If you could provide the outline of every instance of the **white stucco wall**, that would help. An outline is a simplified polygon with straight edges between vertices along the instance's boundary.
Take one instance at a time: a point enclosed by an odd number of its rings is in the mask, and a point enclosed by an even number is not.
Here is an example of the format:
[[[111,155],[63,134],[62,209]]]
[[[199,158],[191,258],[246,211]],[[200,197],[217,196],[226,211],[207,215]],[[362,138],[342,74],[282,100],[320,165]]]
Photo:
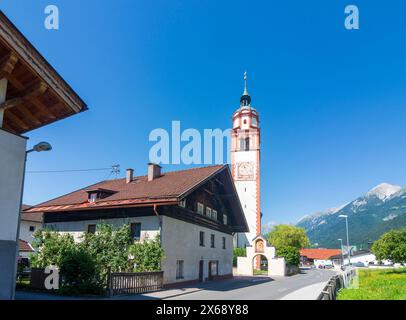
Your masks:
[[[31,244],[32,244],[33,238],[33,233],[34,233],[42,228],[42,223],[36,222],[25,221],[21,221],[20,226],[20,228],[19,239],[23,240]],[[35,227],[35,228],[34,232],[31,232],[30,229],[31,226]]]
[[[137,223],[141,223],[141,240],[148,239],[152,239],[159,234],[159,222],[158,217],[154,216],[144,216],[146,217],[123,218],[119,219],[97,220],[78,221],[70,222],[62,222],[45,224],[45,227],[50,228],[63,234],[65,233],[71,234],[74,238],[76,242],[80,242],[83,234],[87,231],[88,225],[100,224],[104,222],[118,227],[124,224]]]
[[[251,162],[254,167],[254,180],[250,181],[243,181],[235,180],[235,184],[237,191],[247,222],[249,229],[249,233],[242,233],[238,234],[238,240],[236,246],[240,247],[244,247],[249,245],[253,239],[257,236],[256,227],[257,229],[257,190],[256,186],[257,172],[257,151],[247,151],[243,152],[235,152],[234,156],[234,160],[236,164],[243,162]],[[238,169],[237,164],[234,169],[235,170],[234,175],[236,178],[238,175]]]
[[[17,228],[19,221],[19,217],[21,201],[26,145],[26,139],[9,133],[0,129],[0,214],[0,240],[16,241],[17,235]]]
[[[1,271],[0,276],[0,299],[14,299],[15,280],[18,245],[17,240],[22,193],[25,159],[26,143],[26,139],[9,133],[0,129],[0,267]]]
[[[208,277],[208,269],[209,261],[218,261],[218,275],[232,275],[233,239],[231,235],[168,217],[162,215],[162,244],[165,251],[166,259],[163,261],[162,268],[164,272],[164,284],[188,281],[199,280],[199,266],[200,260],[204,260],[204,279]],[[176,264],[177,260],[184,260],[184,279],[176,279]],[[200,247],[200,231],[205,232],[205,247]],[[211,248],[210,243],[210,235],[215,234],[215,248]],[[226,249],[222,249],[222,237],[226,237]]]

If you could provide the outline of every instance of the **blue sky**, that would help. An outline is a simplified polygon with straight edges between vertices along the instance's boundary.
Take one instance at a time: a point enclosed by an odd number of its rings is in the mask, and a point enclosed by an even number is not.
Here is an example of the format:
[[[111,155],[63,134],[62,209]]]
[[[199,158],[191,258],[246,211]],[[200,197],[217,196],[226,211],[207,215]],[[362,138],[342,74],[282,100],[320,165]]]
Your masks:
[[[249,90],[260,117],[262,132],[262,200],[263,222],[295,222],[303,215],[342,204],[355,198],[381,182],[406,185],[405,121],[406,117],[406,27],[405,16],[406,4],[402,1],[350,1],[360,9],[360,30],[350,32],[344,28],[344,9],[348,1],[213,1],[55,0],[51,1],[1,0],[0,7],[87,103],[89,111],[29,133],[30,145],[43,140],[51,142],[55,149],[50,153],[30,154],[26,170],[51,170],[101,168],[120,163],[123,175],[127,167],[135,168],[136,174],[145,174],[150,146],[148,135],[155,128],[170,128],[172,120],[180,120],[183,128],[230,128],[232,112],[238,107],[243,88],[242,75],[246,69],[249,73]],[[24,202],[34,204],[94,183],[106,177],[106,172],[27,175]],[[44,7],[52,3],[60,8],[60,31],[49,31],[44,28]],[[184,166],[165,166],[164,170],[180,169]]]

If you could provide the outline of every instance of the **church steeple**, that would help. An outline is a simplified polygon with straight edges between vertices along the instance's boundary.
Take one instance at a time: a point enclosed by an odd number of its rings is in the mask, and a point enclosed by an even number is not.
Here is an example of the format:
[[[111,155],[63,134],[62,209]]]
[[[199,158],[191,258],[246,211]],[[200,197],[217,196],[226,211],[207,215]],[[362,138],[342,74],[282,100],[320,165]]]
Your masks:
[[[248,80],[247,72],[245,72],[244,75],[244,91],[242,96],[240,100],[240,106],[243,107],[247,107],[251,105],[251,98],[249,94],[248,95],[247,84],[247,78]]]

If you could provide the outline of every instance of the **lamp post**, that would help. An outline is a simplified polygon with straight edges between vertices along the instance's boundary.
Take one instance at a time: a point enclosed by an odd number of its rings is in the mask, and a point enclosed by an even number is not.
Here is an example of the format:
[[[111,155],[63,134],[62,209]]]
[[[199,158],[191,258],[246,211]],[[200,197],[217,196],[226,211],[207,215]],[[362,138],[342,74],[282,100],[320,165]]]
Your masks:
[[[348,220],[348,216],[346,215],[339,215],[339,218],[345,218],[346,222],[346,229],[347,245],[347,252],[348,260],[348,264],[351,265],[350,256],[350,252],[349,237]]]
[[[341,251],[342,263],[342,267],[344,265],[344,261],[343,248],[343,240],[342,239],[338,239],[339,242],[340,240],[341,246]]]

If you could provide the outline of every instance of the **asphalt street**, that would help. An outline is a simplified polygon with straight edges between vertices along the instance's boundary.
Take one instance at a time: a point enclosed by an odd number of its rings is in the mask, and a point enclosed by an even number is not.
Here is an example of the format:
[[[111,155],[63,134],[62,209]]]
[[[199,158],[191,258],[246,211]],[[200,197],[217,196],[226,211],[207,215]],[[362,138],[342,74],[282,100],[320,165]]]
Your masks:
[[[334,271],[315,269],[302,269],[300,274],[288,277],[273,278],[259,277],[236,277],[233,279],[223,281],[207,283],[201,286],[203,290],[189,294],[181,295],[167,299],[180,300],[278,300],[291,293],[302,288],[318,283],[326,282],[334,275]]]

